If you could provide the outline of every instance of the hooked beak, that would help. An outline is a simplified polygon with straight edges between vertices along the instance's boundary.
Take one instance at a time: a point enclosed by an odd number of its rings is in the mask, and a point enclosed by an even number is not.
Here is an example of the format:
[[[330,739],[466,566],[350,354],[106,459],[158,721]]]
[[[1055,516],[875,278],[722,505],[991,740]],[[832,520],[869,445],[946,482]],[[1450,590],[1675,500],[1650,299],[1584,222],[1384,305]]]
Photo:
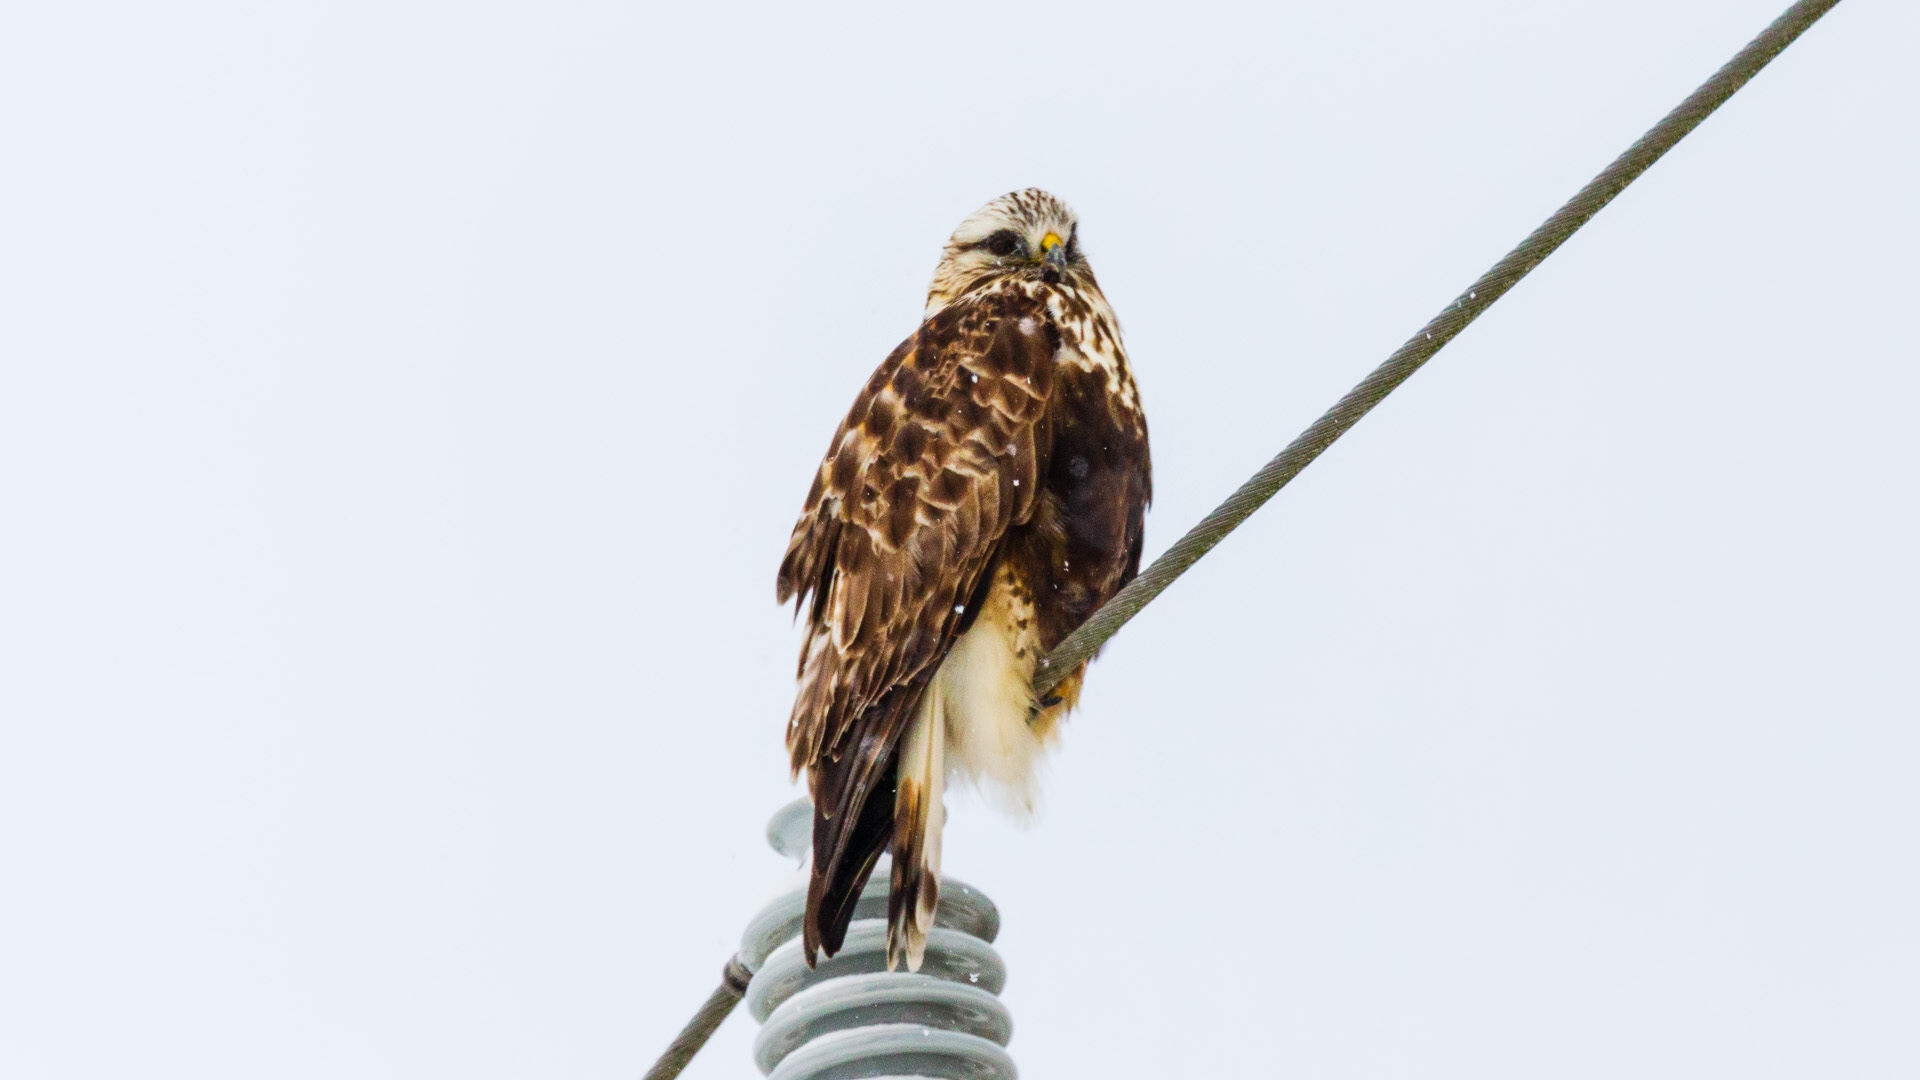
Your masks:
[[[1067,263],[1067,245],[1056,232],[1048,232],[1042,240],[1040,246],[1045,262],[1055,268],[1064,269]]]

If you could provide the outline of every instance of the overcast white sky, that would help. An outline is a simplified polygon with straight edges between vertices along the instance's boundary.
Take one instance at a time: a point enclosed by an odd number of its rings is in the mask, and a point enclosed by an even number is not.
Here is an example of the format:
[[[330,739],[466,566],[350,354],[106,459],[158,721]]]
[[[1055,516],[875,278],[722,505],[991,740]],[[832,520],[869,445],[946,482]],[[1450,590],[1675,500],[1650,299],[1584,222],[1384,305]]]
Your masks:
[[[797,633],[773,600],[773,572],[820,451],[863,377],[914,324],[940,242],[967,211],[1009,188],[1042,184],[1077,206],[1086,249],[1122,319],[1151,420],[1157,473],[1148,554],[1163,548],[1774,17],[1786,0],[1417,3],[817,9],[648,4],[14,5],[0,21],[0,1073],[10,1077],[637,1077],[712,984],[745,922],[789,870],[759,839],[765,816],[790,797],[781,746]],[[951,808],[947,868],[998,899],[1023,1076],[1910,1076],[1920,1071],[1920,745],[1916,272],[1920,6],[1849,0],[1120,636],[1096,668],[1030,830],[965,797]],[[752,1076],[741,1013],[687,1077]]]

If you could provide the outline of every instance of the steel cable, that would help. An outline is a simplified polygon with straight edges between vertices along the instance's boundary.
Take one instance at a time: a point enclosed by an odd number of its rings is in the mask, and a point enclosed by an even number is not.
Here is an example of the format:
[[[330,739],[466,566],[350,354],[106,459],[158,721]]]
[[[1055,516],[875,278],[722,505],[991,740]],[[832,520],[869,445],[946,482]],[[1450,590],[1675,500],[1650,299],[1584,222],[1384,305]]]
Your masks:
[[[744,996],[752,975],[737,955],[724,966],[722,982],[683,1028],[660,1058],[645,1075],[644,1080],[672,1080],[682,1072]]]
[[[1035,695],[1044,697],[1168,586],[1263,505],[1350,428],[1563,243],[1837,3],[1833,0],[1802,0],[1791,7],[1401,347],[1040,661],[1034,681]]]
[[[1271,498],[1356,423],[1758,73],[1840,0],[1799,0],[1784,13],[1348,393],[1044,658],[1034,681],[1035,693],[1044,696],[1174,581]],[[675,1080],[742,997],[747,981],[737,959],[730,961],[721,984],[646,1075],[644,1080]]]

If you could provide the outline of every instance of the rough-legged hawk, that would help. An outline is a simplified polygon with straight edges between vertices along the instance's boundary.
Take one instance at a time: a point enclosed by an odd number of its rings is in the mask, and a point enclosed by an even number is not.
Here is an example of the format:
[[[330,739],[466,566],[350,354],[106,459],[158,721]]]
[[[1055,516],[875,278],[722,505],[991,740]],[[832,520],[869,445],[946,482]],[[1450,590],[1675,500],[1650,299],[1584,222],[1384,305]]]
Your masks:
[[[780,567],[777,596],[805,614],[807,631],[787,739],[794,771],[806,770],[815,807],[813,859],[803,936],[808,963],[841,947],[862,887],[884,849],[893,849],[887,962],[918,970],[937,901],[944,784],[949,772],[975,780],[1020,808],[1031,807],[1035,764],[1079,694],[1084,665],[1043,701],[1029,687],[1036,662],[1137,573],[1150,488],[1148,435],[1116,320],[1081,251],[1073,211],[1047,192],[1031,188],[996,199],[965,220],[949,240],[932,282],[923,323],[877,368],[832,439]]]

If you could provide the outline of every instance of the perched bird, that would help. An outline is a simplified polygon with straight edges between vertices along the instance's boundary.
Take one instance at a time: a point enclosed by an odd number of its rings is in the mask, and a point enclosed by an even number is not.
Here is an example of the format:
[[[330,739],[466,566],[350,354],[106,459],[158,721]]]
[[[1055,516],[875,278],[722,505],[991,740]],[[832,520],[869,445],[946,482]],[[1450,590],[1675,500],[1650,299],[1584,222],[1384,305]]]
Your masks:
[[[1029,688],[1037,662],[1138,572],[1151,485],[1147,429],[1116,320],[1082,252],[1074,212],[1050,193],[1030,188],[997,198],[964,220],[944,247],[920,326],[878,367],[833,436],[780,565],[777,594],[806,618],[796,700],[786,735],[794,773],[806,771],[814,805],[813,858],[802,937],[808,964],[841,948],[860,893],[883,850],[892,847],[887,965],[919,969],[937,901],[944,786],[949,773],[974,781],[1021,810],[1031,809],[1037,762],[1080,693],[1084,664],[1042,701]]]

